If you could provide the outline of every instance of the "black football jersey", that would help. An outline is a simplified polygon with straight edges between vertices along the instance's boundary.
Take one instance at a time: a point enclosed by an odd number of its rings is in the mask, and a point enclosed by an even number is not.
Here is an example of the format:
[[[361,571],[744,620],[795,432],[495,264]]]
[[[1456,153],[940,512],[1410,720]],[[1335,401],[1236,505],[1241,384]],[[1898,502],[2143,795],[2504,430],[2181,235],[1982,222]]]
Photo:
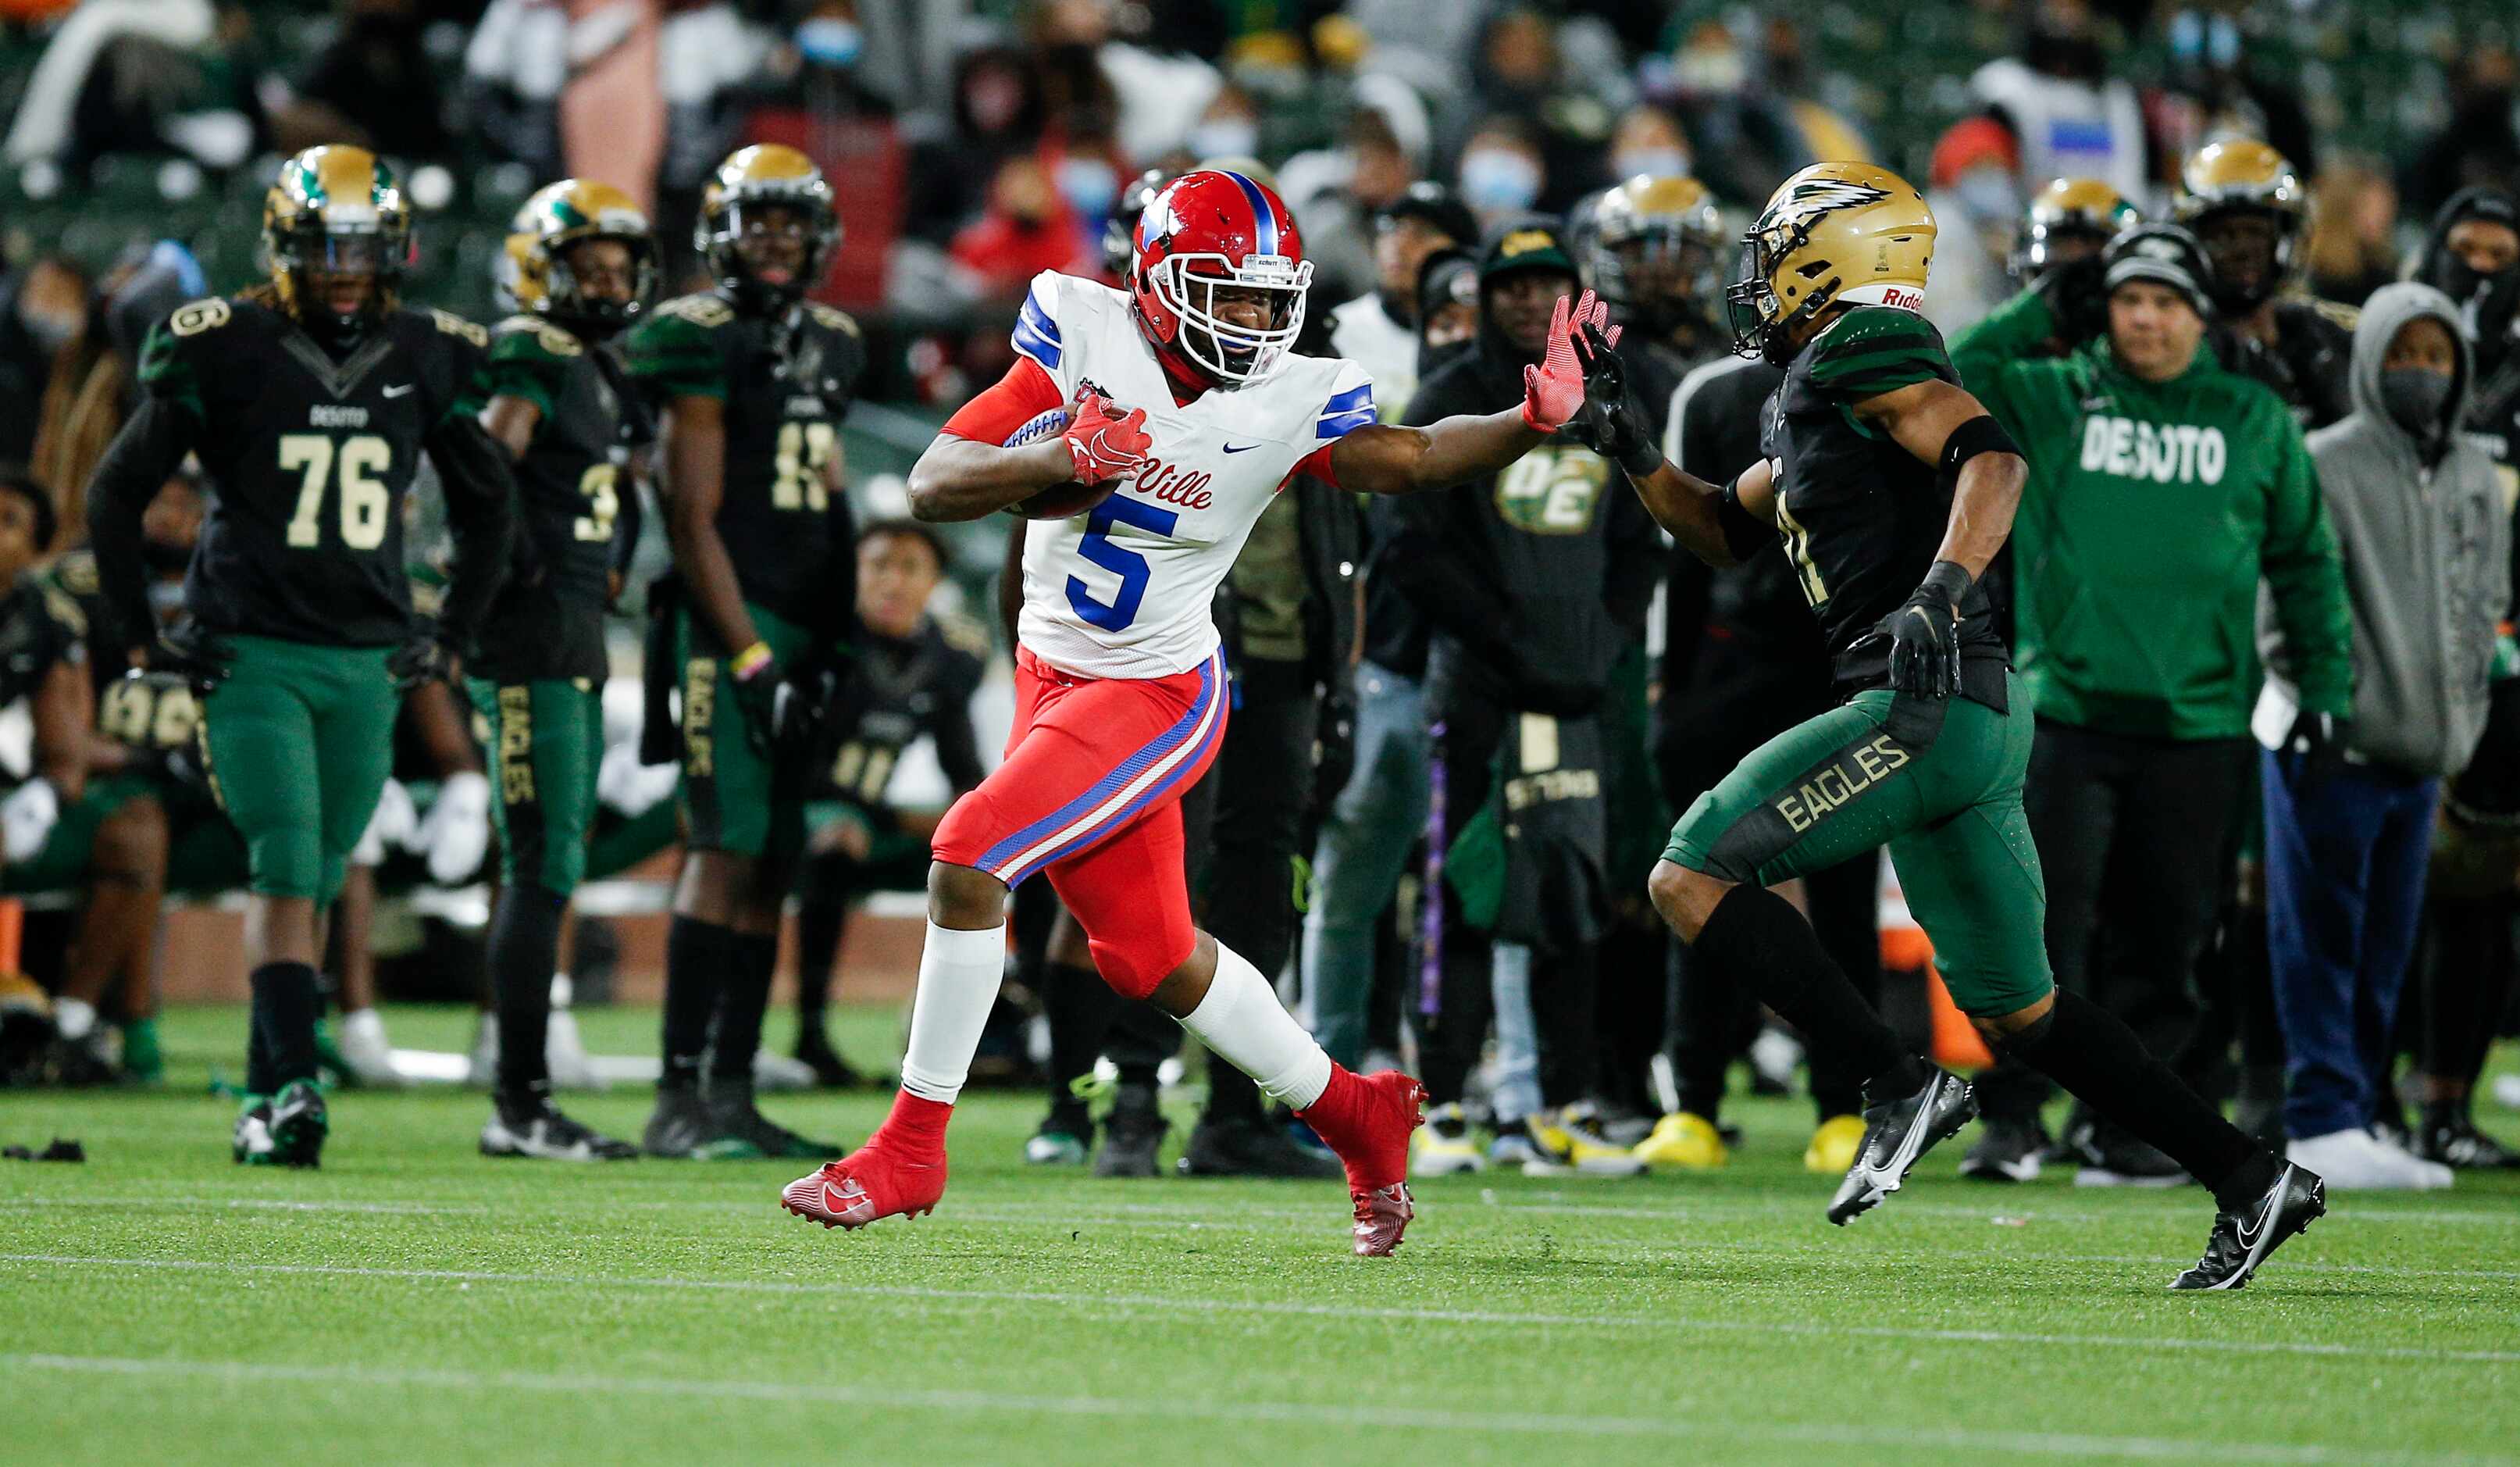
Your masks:
[[[1776,464],[1777,523],[1790,566],[1822,631],[1842,691],[1884,684],[1889,641],[1873,635],[1876,624],[1906,602],[1930,569],[1948,527],[1951,497],[1936,469],[1853,414],[1856,403],[1925,380],[1958,383],[1938,332],[1920,316],[1889,307],[1859,306],[1840,316],[1804,346],[1763,410],[1761,449]],[[1960,609],[1963,657],[2005,656],[1982,583],[1973,587]]]
[[[404,641],[412,623],[402,509],[427,440],[460,406],[489,342],[482,327],[444,311],[391,310],[345,354],[335,358],[281,312],[248,298],[209,298],[184,305],[154,330],[143,348],[139,376],[147,391],[187,414],[210,489],[207,515],[186,584],[186,608],[200,622],[217,630],[323,645],[381,646]]]
[[[843,800],[874,812],[886,808],[885,793],[901,753],[923,734],[933,736],[940,764],[957,793],[975,786],[983,775],[968,708],[984,671],[988,641],[975,627],[944,624],[931,617],[912,637],[899,641],[870,635],[864,638],[838,704],[841,725],[834,730],[835,751],[813,798]]]
[[[0,600],[0,708],[33,693],[50,671],[64,662],[81,665],[88,661],[86,643],[88,620],[83,608],[66,592],[50,571],[29,571]]]
[[[645,413],[618,395],[597,346],[539,317],[518,314],[493,327],[488,361],[466,406],[475,411],[492,397],[513,396],[532,403],[541,415],[528,450],[516,466],[519,522],[511,573],[485,620],[467,667],[496,681],[599,677],[608,669],[603,629],[616,528],[624,497],[638,492],[627,470],[629,454],[647,439]]]
[[[777,319],[742,313],[723,294],[711,292],[669,300],[647,315],[628,335],[626,368],[654,402],[699,395],[723,400],[726,441],[723,497],[715,524],[735,568],[744,599],[801,625],[827,622],[833,562],[852,553],[853,524],[845,496],[827,488],[826,471],[839,451],[839,427],[866,364],[859,326],[845,312],[810,302]]]

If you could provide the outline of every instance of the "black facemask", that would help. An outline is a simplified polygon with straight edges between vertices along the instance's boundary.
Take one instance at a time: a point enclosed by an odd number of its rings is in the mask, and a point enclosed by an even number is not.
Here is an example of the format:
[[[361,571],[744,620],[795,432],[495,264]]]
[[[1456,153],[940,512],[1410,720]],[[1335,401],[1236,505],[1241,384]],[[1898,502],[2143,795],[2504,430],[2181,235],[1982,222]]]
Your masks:
[[[2399,426],[2421,438],[2430,439],[2443,429],[2442,412],[2457,383],[2454,375],[2421,368],[2394,368],[2380,372],[2379,394],[2384,409]]]
[[[2498,346],[2509,333],[2516,308],[2520,306],[2520,266],[2487,275],[2476,271],[2455,255],[2444,250],[2430,274],[2429,282],[2460,306],[2462,327],[2481,347]]]

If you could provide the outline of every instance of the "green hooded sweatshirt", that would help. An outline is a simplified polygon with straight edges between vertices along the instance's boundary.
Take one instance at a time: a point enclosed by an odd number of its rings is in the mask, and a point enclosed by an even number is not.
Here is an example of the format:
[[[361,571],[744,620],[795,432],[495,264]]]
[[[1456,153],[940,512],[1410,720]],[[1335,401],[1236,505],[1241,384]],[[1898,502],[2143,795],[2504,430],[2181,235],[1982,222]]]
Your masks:
[[[2041,717],[2104,732],[2183,740],[2245,737],[2263,676],[2254,630],[2261,577],[2269,585],[2286,647],[2303,650],[2298,680],[2305,709],[2345,716],[2353,711],[2352,624],[2340,560],[2308,449],[2291,414],[2269,388],[2223,368],[2208,344],[2177,379],[2148,384],[2120,369],[2104,337],[2060,359],[2030,356],[2056,329],[2045,298],[2025,291],[1953,341],[1951,355],[1966,386],[2020,443],[2030,472],[2012,533],[2016,662]]]

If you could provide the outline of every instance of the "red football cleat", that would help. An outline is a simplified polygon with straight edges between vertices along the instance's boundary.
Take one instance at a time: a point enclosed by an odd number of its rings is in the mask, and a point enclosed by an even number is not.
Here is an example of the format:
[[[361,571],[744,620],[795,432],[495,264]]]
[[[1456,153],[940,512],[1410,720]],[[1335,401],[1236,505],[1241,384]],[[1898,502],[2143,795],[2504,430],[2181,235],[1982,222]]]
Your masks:
[[[1392,1070],[1361,1077],[1336,1068],[1329,1086],[1313,1106],[1299,1114],[1344,1162],[1355,1212],[1354,1248],[1359,1257],[1384,1257],[1392,1253],[1415,1213],[1414,1201],[1405,1184],[1410,1135],[1421,1122],[1425,1090],[1415,1078]]]
[[[858,1229],[889,1215],[917,1216],[931,1213],[944,1192],[948,1169],[941,1153],[931,1162],[909,1162],[872,1141],[844,1159],[832,1162],[782,1189],[782,1206],[793,1215],[832,1227]]]

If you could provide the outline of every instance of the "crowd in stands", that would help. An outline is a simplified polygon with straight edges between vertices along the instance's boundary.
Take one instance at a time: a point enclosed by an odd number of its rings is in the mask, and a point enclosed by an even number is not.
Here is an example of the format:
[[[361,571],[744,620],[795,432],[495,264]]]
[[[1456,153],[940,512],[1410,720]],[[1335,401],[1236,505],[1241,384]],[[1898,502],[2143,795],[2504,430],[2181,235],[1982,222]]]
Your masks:
[[[1318,269],[1306,349],[1365,363],[1385,418],[1412,423],[1510,404],[1560,294],[1599,291],[1675,465],[1721,483],[1750,465],[1776,368],[1732,356],[1722,295],[1740,228],[1786,174],[1815,160],[1881,160],[1924,187],[1941,226],[1924,311],[2032,466],[2002,610],[2039,720],[2028,805],[2048,874],[2050,962],[2262,1135],[2285,1138],[2336,1186],[2446,1187],[2453,1168],[2519,1166],[2472,1108],[2492,1041],[2511,1026],[2520,880],[2520,659],[2508,636],[2520,454],[2520,33],[2492,9],[1980,0],[1873,21],[1843,7],[1354,0],[1240,6],[1103,0],[351,0],[336,8],[92,0],[9,23],[0,328],[0,537],[24,500],[30,545],[8,606],[41,595],[34,563],[75,548],[83,486],[131,401],[140,339],[182,301],[244,284],[267,158],[318,140],[360,142],[395,161],[424,212],[410,297],[479,313],[500,222],[532,182],[572,175],[616,182],[654,218],[670,291],[691,285],[700,185],[744,141],[793,143],[831,178],[845,233],[822,292],[868,325],[867,395],[941,416],[1009,366],[1015,306],[1039,270],[1117,279],[1145,177],[1228,160],[1280,190]],[[1779,549],[1720,573],[1668,551],[1610,464],[1565,443],[1484,482],[1394,510],[1311,485],[1271,512],[1221,598],[1240,736],[1208,779],[1192,858],[1209,927],[1290,987],[1330,1056],[1361,1071],[1405,1051],[1436,1102],[1418,1164],[1606,1175],[1724,1166],[1738,1134],[1722,1117],[1734,1065],[1771,1089],[1807,1058],[1814,1170],[1842,1170],[1862,1130],[1854,1082],[1663,936],[1642,886],[1669,819],[1762,739],[1829,705],[1830,672],[1804,610],[1806,573]],[[1046,1081],[1051,1105],[1028,1158],[1146,1175],[1164,1134],[1155,1082],[1180,1034],[1112,999],[1041,882],[1018,891],[1005,1072]],[[2176,1163],[2078,1116],[2050,1136],[2039,1078],[1996,1065],[1968,1173],[2001,1182],[2063,1162],[2095,1181],[2177,1181]],[[1837,962],[1924,1031],[1931,996],[1874,862],[1796,892]],[[418,710],[410,764],[440,801],[379,831],[443,884],[475,876],[488,818],[478,751]],[[1220,1065],[1185,1169],[1335,1175],[1338,1167]],[[622,732],[615,811],[626,825],[671,807]],[[115,954],[126,1019],[150,1013],[145,952],[89,940],[68,961]],[[72,217],[138,179],[143,214],[103,232]],[[828,978],[840,899],[826,886],[810,942]],[[1119,1083],[1099,1116],[1084,1078],[1107,1063]],[[1010,1037],[1019,1009],[1043,1019],[1046,1045]],[[833,1083],[855,1077],[828,1048],[808,1058]]]

